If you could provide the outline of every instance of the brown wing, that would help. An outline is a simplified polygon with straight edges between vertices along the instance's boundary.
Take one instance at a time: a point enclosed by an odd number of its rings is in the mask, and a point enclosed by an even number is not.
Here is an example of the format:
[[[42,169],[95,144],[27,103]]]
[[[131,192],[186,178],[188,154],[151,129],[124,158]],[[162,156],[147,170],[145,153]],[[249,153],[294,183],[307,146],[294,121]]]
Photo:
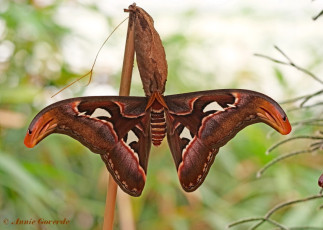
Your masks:
[[[147,169],[147,165],[151,143],[150,126],[149,127],[150,118],[149,113],[145,113],[145,107],[147,103],[147,99],[143,97],[85,97],[70,99],[58,102],[47,107],[38,114],[31,123],[27,132],[25,139],[25,145],[31,148],[51,133],[56,133],[65,134],[79,141],[93,152],[100,154],[102,159],[115,180],[124,191],[131,195],[136,196],[140,195],[144,187]]]
[[[256,92],[245,90],[214,90],[167,96],[164,98],[169,109],[166,114],[168,142],[178,171],[178,175],[183,189],[187,191],[193,191],[199,187],[203,182],[209,170],[220,147],[222,147],[242,129],[247,126],[259,122],[264,122],[278,131],[283,134],[287,134],[292,130],[286,115],[277,102],[266,96]]]

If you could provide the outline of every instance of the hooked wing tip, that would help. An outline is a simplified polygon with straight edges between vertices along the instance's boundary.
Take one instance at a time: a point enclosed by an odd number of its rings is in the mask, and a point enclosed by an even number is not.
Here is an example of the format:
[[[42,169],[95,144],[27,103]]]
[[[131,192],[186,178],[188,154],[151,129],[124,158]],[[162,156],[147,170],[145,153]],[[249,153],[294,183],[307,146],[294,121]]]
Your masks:
[[[280,133],[283,135],[286,135],[290,133],[292,129],[291,125],[286,115],[280,107],[277,107],[273,104],[269,103],[265,103],[260,107],[260,111],[256,114],[263,119],[262,120],[275,129]]]
[[[33,139],[34,139],[31,131],[29,130],[31,129],[28,129],[25,137],[24,142],[25,146],[29,148],[33,148],[36,144],[37,143],[34,143]]]
[[[57,124],[54,120],[49,118],[48,120],[46,116],[42,116],[35,120],[34,120],[28,129],[25,137],[24,142],[25,146],[29,148],[32,148],[48,135],[52,133],[57,125]]]
[[[286,115],[283,119],[283,121],[281,125],[281,129],[279,131],[281,134],[286,135],[290,133],[292,129],[291,125]]]

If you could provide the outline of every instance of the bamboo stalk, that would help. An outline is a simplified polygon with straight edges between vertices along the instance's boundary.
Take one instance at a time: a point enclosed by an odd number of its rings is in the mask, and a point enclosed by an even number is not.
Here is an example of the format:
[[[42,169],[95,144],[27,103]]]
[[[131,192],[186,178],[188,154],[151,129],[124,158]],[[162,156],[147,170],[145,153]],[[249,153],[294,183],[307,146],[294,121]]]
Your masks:
[[[118,195],[117,193],[118,215],[118,226],[120,230],[134,230],[136,229],[133,215],[132,209],[130,196],[126,193],[122,191],[119,191]]]
[[[133,67],[134,59],[134,25],[130,17],[128,25],[127,37],[126,42],[124,56],[122,72],[119,93],[120,96],[128,96],[130,92],[131,79]],[[103,230],[113,230],[114,216],[117,190],[117,185],[111,175],[110,173],[109,176],[108,185],[106,199],[106,204],[104,216]]]
[[[105,208],[104,217],[103,230],[111,230],[113,229],[114,217],[114,213],[116,200],[117,188],[118,188],[117,185],[111,175],[112,174],[109,174],[107,191],[106,198],[106,204]]]

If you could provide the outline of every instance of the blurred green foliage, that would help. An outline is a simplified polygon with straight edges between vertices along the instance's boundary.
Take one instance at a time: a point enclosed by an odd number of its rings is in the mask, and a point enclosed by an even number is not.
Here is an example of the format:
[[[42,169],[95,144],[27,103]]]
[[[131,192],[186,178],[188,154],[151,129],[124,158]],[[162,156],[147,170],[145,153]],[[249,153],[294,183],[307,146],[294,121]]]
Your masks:
[[[30,120],[43,106],[52,88],[60,88],[82,73],[75,73],[64,61],[61,52],[63,38],[72,32],[56,22],[55,15],[61,2],[57,1],[45,6],[37,5],[37,1],[16,1],[2,0],[0,6],[0,22],[4,24],[4,30],[0,37],[0,44],[6,46],[8,55],[0,63],[0,111],[8,115],[6,120],[2,117],[0,132],[0,229],[101,229],[104,210],[107,172],[99,156],[92,153],[76,141],[68,137],[60,135],[52,135],[33,149],[27,149],[22,143]],[[204,183],[198,191],[188,194],[183,192],[178,181],[177,174],[166,141],[158,148],[152,147],[145,190],[140,198],[131,198],[133,214],[137,229],[174,229],[178,230],[195,229],[224,229],[229,223],[241,218],[264,215],[271,207],[281,202],[314,194],[318,191],[316,181],[320,173],[323,157],[308,155],[293,158],[275,165],[260,179],[255,178],[256,172],[267,162],[273,159],[277,153],[268,156],[264,154],[269,146],[282,138],[276,134],[267,137],[270,128],[259,124],[247,128],[237,135],[235,139],[221,149]],[[211,72],[205,72],[192,64],[186,52],[188,46],[203,46],[198,38],[189,38],[179,31],[163,39],[167,54],[170,77],[166,86],[169,93],[178,93],[206,89],[211,78]],[[288,207],[275,215],[276,220],[291,226],[306,225],[323,226],[322,211],[317,210],[318,202],[311,202],[295,207]],[[2,224],[5,217],[14,222],[18,218],[22,219],[39,218],[51,220],[68,218],[72,222],[67,225],[52,225],[44,227],[32,225],[15,226]],[[280,68],[275,67],[273,78],[277,78],[283,88],[289,87]],[[316,115],[316,111],[301,111],[296,115],[291,114],[290,120],[307,118]],[[308,144],[304,142],[282,146],[278,151],[287,152]],[[188,82],[184,77],[189,71],[191,75],[202,76],[197,79],[198,84]],[[311,133],[318,129],[314,126],[296,130],[296,134]],[[141,85],[135,85],[134,92],[140,92]],[[120,228],[118,215],[116,215],[116,229]],[[195,17],[191,12],[182,17]],[[233,229],[246,229],[246,224]],[[261,229],[270,229],[268,224]],[[99,10],[92,6],[87,6],[93,10]],[[119,79],[118,75],[111,78]]]

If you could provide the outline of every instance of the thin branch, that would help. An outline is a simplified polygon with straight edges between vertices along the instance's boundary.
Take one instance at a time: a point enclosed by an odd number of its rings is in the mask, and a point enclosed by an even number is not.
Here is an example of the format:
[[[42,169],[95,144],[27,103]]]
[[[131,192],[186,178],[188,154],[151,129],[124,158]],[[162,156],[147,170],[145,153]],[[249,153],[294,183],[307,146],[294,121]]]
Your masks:
[[[288,109],[287,110],[288,112],[297,111],[304,109],[308,109],[321,106],[323,105],[323,102],[318,102],[320,103],[317,103],[310,105],[300,107],[296,107]]]
[[[308,126],[321,127],[323,126],[323,123],[317,123],[311,122],[305,123],[299,122],[298,125]]]
[[[253,217],[255,218],[250,218],[242,219],[231,223],[226,227],[228,228],[235,227],[233,226],[239,225],[245,223],[256,221],[264,220],[264,218],[262,217]]]
[[[289,228],[284,226],[277,222],[273,220],[268,218],[264,218],[263,220],[268,222],[269,223],[270,223],[275,226],[279,227],[280,230],[289,230]],[[252,227],[251,226],[250,230],[254,230],[258,227],[256,225]]]
[[[319,95],[323,93],[323,90],[319,90],[319,91],[314,93],[302,96],[301,96],[294,98],[290,99],[280,102],[280,104],[285,104],[298,101],[299,100],[306,98],[312,98],[314,94],[314,96],[315,96]]]
[[[322,84],[323,84],[323,81],[316,76],[316,75],[312,73],[308,70],[297,65],[277,46],[274,46],[276,50],[280,52],[289,62],[290,63],[286,63],[292,66],[302,72],[310,76],[315,80]]]
[[[230,228],[236,226],[240,224],[251,222],[258,221],[267,221],[267,222],[272,224],[277,227],[279,227],[279,229],[289,230],[288,228],[271,219],[266,219],[263,217],[257,217],[259,218],[255,217],[257,218],[250,218],[239,220],[228,225],[227,228]]]
[[[301,227],[291,227],[287,229],[290,230],[323,230],[323,228],[321,227],[315,227],[307,226],[303,226]]]
[[[304,98],[303,102],[300,104],[300,108],[301,107],[308,101],[312,98],[322,93],[323,91],[322,89],[321,91],[319,91],[315,93],[312,93],[314,94],[307,96],[309,97]]]
[[[268,59],[276,63],[282,64],[283,65],[287,65],[291,66],[304,73],[310,76],[315,80],[319,82],[321,84],[323,84],[323,80],[319,79],[316,75],[306,69],[301,67],[297,65],[277,46],[274,46],[275,49],[279,52],[286,58],[288,62],[279,60],[268,56],[267,55],[259,54],[256,53],[255,56],[261,57],[267,59]]]
[[[292,126],[298,125],[302,125],[306,124],[304,125],[311,124],[309,125],[316,124],[320,124],[321,121],[323,121],[323,119],[319,118],[310,118],[312,119],[302,120],[294,122],[291,123]],[[314,123],[317,122],[319,123]]]
[[[229,228],[245,223],[257,221],[259,221],[260,222],[256,224],[249,229],[251,230],[255,230],[265,222],[271,223],[280,229],[290,230],[293,229],[297,229],[297,227],[291,228],[286,227],[275,221],[269,218],[274,214],[274,213],[283,208],[294,204],[305,202],[316,199],[323,198],[322,194],[318,195],[316,195],[307,197],[302,199],[294,200],[290,201],[277,205],[266,213],[263,217],[256,217],[243,219],[236,221],[232,223],[227,226]],[[322,229],[320,228],[307,226],[302,229]],[[303,228],[298,228],[301,229]]]
[[[98,57],[102,49],[106,43],[113,34],[128,18],[127,16],[122,22],[118,24],[106,39],[102,44],[97,53],[94,60],[91,68],[90,71],[85,74],[77,79],[70,83],[66,86],[61,89],[53,95],[50,97],[52,98],[54,97],[77,82],[86,77],[89,76],[89,80],[87,84],[85,85],[87,86],[89,85],[92,79],[92,78],[94,67],[96,63]]]
[[[261,57],[269,60],[276,63],[286,65],[290,65],[290,64],[283,61],[281,61],[279,60],[266,55],[255,53],[254,55],[258,57]]]
[[[315,195],[311,196],[301,199],[289,201],[278,205],[273,208],[269,211],[267,213],[264,217],[267,219],[268,218],[274,214],[274,213],[280,209],[285,207],[291,205],[299,203],[306,202],[311,200],[318,199],[323,197],[322,195]]]
[[[315,142],[310,145],[310,147],[319,147],[319,149],[322,149],[323,147],[323,141],[318,141],[320,142]]]
[[[289,62],[289,64],[294,66],[294,64],[292,60],[277,46],[275,44],[274,48],[284,56]]]
[[[319,149],[321,147],[315,147],[311,149],[309,149],[301,150],[293,152],[280,156],[269,162],[257,172],[256,176],[257,178],[261,177],[266,170],[270,167],[278,162],[290,157],[295,156],[301,154],[303,154],[313,152]]]
[[[316,199],[321,198],[323,197],[322,195],[315,195],[313,196],[307,197],[303,199],[300,199],[287,202],[280,204],[276,206],[269,211],[267,213],[262,220],[251,228],[251,230],[255,230],[257,228],[270,218],[274,213],[280,209],[285,207],[291,205],[295,204],[312,200]]]
[[[317,136],[308,136],[302,135],[304,136],[297,136],[286,139],[277,143],[271,147],[266,151],[266,154],[270,153],[271,151],[275,149],[279,146],[290,141],[297,139],[307,139],[318,140],[322,140],[323,138],[323,137]]]
[[[323,15],[323,10],[321,10],[321,12],[317,15],[313,17],[313,19],[314,21],[318,19],[319,17]]]

